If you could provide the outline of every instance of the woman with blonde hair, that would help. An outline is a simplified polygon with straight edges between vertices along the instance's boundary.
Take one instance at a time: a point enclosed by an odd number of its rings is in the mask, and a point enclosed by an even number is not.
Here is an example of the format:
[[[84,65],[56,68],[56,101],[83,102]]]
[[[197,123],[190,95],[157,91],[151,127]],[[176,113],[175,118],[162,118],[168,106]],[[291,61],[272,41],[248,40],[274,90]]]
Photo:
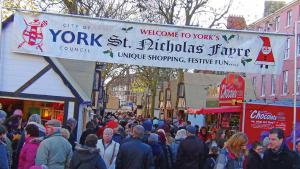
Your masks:
[[[247,150],[248,137],[244,133],[240,132],[238,132],[229,138],[229,139],[225,144],[224,148],[221,150],[216,162],[215,169],[243,169],[243,164]]]

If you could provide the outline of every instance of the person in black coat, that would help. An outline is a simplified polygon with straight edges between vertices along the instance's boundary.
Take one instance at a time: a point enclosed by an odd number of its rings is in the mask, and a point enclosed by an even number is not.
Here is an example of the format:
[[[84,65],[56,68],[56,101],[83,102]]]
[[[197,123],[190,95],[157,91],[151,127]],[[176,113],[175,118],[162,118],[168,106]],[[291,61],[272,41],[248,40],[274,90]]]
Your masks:
[[[216,146],[214,146],[210,148],[210,151],[208,156],[205,162],[204,168],[202,169],[214,169],[218,156],[219,150],[220,149]]]
[[[265,151],[263,159],[263,169],[300,169],[300,159],[297,153],[290,150],[287,146],[284,141],[284,133],[282,129],[276,128],[274,128],[270,130],[269,139],[270,139],[269,148],[269,149]]]
[[[139,125],[138,125],[133,128],[133,132],[132,139],[129,141],[121,145],[117,156],[116,163],[116,169],[154,169],[154,163],[153,159],[152,150],[150,146],[142,142],[142,140],[144,136],[144,130],[143,126]]]
[[[152,149],[153,157],[154,159],[155,169],[166,169],[166,167],[164,161],[167,161],[164,158],[164,153],[162,148],[160,144],[159,143],[159,136],[157,134],[153,133],[151,133],[148,139],[148,144]]]
[[[98,142],[98,138],[95,134],[91,134],[89,135],[88,135],[85,141],[85,145],[81,146],[82,145],[78,145],[75,147],[75,151],[72,157],[70,164],[70,169],[107,169],[105,164],[99,153],[100,150],[96,148],[97,140]]]
[[[246,168],[249,169],[263,169],[263,163],[262,159],[263,153],[263,146],[261,142],[260,142],[257,141],[252,144],[252,148],[249,151],[248,158],[247,156]]]
[[[86,125],[86,129],[82,134],[80,138],[80,142],[78,142],[82,145],[84,145],[85,140],[88,135],[91,134],[96,134],[95,127],[94,123],[91,121],[89,121]]]
[[[196,128],[193,126],[189,125],[186,127],[187,133],[187,138],[181,142],[179,146],[177,155],[175,168],[178,169],[200,169],[204,166],[205,160],[207,156],[207,152],[205,150],[205,145],[202,140],[201,140],[195,135],[196,133]]]

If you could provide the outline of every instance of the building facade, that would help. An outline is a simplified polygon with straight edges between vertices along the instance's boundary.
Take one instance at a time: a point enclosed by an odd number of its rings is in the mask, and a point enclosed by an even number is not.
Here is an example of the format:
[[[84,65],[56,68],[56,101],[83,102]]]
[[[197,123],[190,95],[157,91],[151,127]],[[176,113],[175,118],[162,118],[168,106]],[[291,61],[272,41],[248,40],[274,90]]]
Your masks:
[[[294,62],[295,50],[297,50],[297,80],[297,95],[299,95],[300,75],[300,46],[299,48],[300,42],[300,0],[295,0],[284,6],[273,13],[265,17],[260,19],[248,27],[251,29],[257,31],[263,32],[282,33],[294,35],[295,25],[296,22],[298,27],[297,34],[297,42],[296,47],[294,36],[288,36],[285,45],[285,51],[284,56],[280,56],[283,60],[283,66],[281,74],[265,75],[251,75],[252,81],[253,86],[255,86],[255,91],[256,99],[268,101],[269,100],[273,101],[280,100],[290,100],[293,98],[294,90]]]

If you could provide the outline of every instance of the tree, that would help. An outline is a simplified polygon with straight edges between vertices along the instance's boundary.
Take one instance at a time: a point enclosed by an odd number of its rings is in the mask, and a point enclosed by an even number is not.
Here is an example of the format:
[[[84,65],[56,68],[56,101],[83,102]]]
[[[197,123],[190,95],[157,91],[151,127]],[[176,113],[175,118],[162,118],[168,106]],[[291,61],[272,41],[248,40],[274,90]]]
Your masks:
[[[147,16],[146,19],[151,19],[150,22],[153,22],[151,18],[154,18],[151,16],[160,15],[156,18],[162,19],[156,22],[162,22],[168,24],[174,24],[182,22],[187,26],[200,26],[204,27],[211,28],[216,25],[217,22],[224,18],[224,17],[228,12],[232,4],[232,0],[226,0],[223,7],[219,8],[214,8],[211,2],[214,0],[155,0],[151,1],[145,0],[137,0],[138,6],[142,12],[141,16]],[[184,81],[184,69],[178,69],[178,84]],[[201,17],[207,19],[206,25],[199,25]],[[178,99],[176,104],[178,104]]]
[[[133,91],[141,91],[143,92],[149,90],[147,91],[151,93],[145,93],[147,94],[151,94],[151,100],[150,98],[151,106],[149,112],[151,117],[154,117],[155,99],[157,91],[157,87],[159,84],[159,82],[167,81],[171,78],[175,78],[177,77],[176,70],[174,69],[163,68],[151,67],[135,66],[137,67],[132,67],[134,68],[135,76],[135,80],[132,84],[132,87],[131,85]],[[146,109],[143,110],[146,112]]]

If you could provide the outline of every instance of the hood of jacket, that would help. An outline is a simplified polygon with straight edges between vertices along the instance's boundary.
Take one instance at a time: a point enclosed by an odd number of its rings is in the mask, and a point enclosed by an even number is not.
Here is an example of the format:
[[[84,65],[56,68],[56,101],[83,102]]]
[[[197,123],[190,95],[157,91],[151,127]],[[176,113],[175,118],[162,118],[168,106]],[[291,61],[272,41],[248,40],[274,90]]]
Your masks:
[[[43,140],[43,138],[37,137],[29,137],[25,139],[25,143],[36,144],[40,144]]]
[[[99,155],[100,149],[95,148],[97,147],[92,147],[77,145],[75,148],[76,152],[77,150],[79,160],[82,161],[87,161],[92,159],[96,157],[95,156]]]

